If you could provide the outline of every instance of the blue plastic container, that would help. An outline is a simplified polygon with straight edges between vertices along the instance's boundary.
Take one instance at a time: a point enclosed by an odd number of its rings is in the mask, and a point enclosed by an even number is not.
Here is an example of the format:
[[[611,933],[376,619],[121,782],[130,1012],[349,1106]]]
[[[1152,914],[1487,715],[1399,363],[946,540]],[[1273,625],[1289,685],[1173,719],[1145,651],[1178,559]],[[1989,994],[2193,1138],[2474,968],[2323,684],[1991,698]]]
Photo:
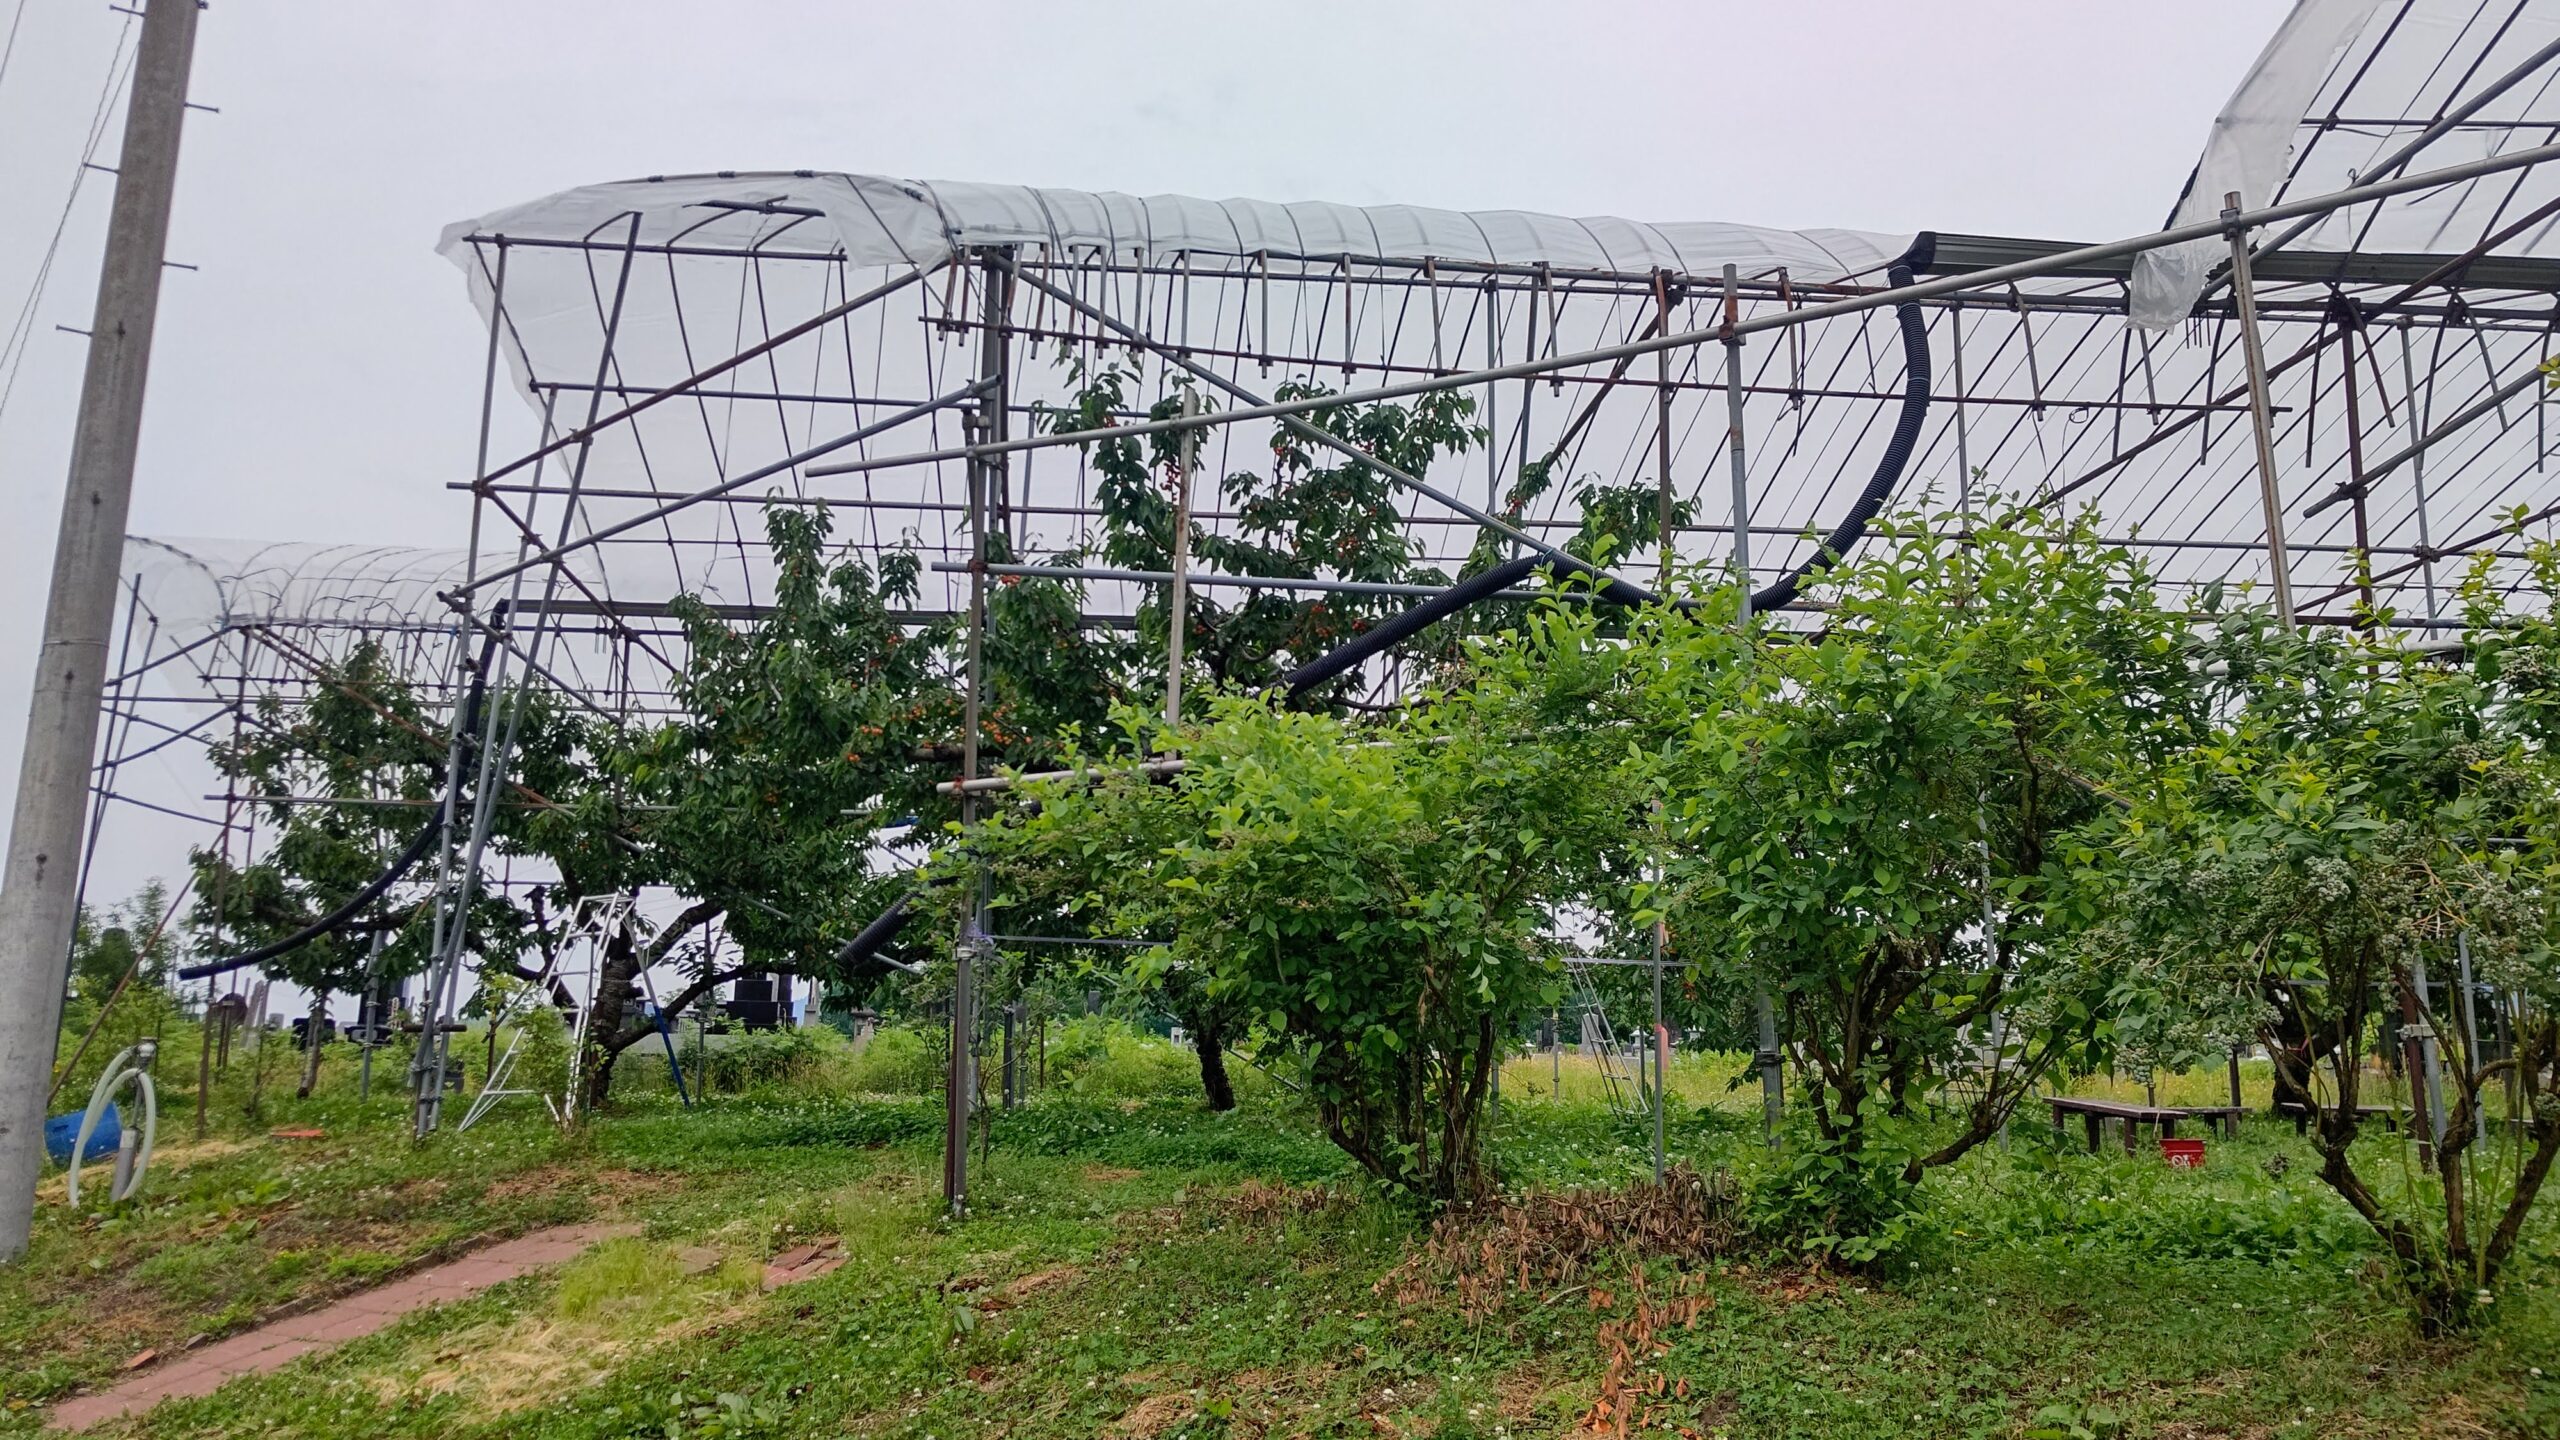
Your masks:
[[[74,1112],[48,1119],[45,1126],[45,1143],[48,1156],[57,1164],[68,1165],[84,1112]],[[92,1133],[83,1163],[112,1159],[121,1143],[120,1113],[117,1106],[111,1102],[103,1112],[98,1125]]]

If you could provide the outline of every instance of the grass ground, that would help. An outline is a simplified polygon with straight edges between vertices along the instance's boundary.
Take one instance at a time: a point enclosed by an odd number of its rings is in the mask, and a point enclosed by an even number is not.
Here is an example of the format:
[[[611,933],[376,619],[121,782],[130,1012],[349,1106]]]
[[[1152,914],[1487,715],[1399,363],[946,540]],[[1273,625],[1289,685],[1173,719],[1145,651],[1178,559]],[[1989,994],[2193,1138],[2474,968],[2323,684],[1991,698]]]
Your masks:
[[[2256,1122],[2198,1173],[2052,1146],[2037,1126],[1935,1178],[1926,1232],[1891,1274],[1844,1279],[1741,1253],[1686,1268],[1616,1259],[1570,1284],[1503,1293],[1488,1311],[1406,1278],[1419,1227],[1401,1208],[1365,1195],[1277,1084],[1250,1084],[1244,1109],[1212,1116],[1165,1078],[1180,1069],[1121,1046],[1125,1074],[1063,1073],[1028,1108],[998,1117],[967,1222],[938,1217],[938,1104],[927,1096],[847,1095],[808,1077],[686,1111],[651,1093],[567,1138],[523,1108],[413,1149],[390,1098],[358,1106],[342,1088],[269,1109],[267,1124],[322,1128],[321,1139],[285,1140],[234,1122],[218,1143],[169,1150],[146,1204],[103,1219],[44,1209],[30,1259],[0,1277],[0,1434],[36,1432],[47,1399],[109,1379],[128,1357],[373,1282],[420,1259],[538,1225],[598,1217],[637,1220],[646,1234],[321,1355],[105,1431],[146,1436],[584,1437],[1527,1436],[1572,1431],[1605,1399],[1659,1433],[1707,1436],[2560,1436],[2560,1238],[2545,1216],[2530,1264],[2498,1295],[2499,1323],[2463,1342],[2421,1342],[2400,1318],[2360,1226],[2318,1184],[2288,1125]],[[1616,1185],[1650,1171],[1648,1131],[1587,1099],[1530,1094],[1529,1061],[1508,1071],[1496,1145],[1515,1183]],[[1673,1156],[1748,1172],[1762,1161],[1749,1092],[1723,1089],[1732,1060],[1676,1064]],[[852,1261],[828,1277],[767,1295],[755,1287],[763,1257],[815,1235],[842,1235]],[[677,1246],[719,1249],[716,1267],[679,1264]]]

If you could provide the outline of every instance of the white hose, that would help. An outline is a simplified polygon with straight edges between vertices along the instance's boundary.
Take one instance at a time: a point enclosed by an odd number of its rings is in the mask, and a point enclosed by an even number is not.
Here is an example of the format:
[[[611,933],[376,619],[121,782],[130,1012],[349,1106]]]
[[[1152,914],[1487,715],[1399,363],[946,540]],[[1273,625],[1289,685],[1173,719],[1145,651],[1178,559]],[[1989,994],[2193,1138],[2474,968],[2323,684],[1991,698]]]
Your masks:
[[[93,1090],[74,1143],[66,1175],[67,1203],[77,1208],[80,1198],[80,1174],[90,1141],[111,1100],[129,1078],[134,1083],[142,1113],[143,1136],[130,1172],[121,1186],[110,1184],[109,1202],[122,1202],[140,1190],[156,1140],[157,1105],[156,1088],[146,1068],[156,1054],[156,1046],[147,1041],[119,1052],[103,1070]],[[129,1068],[125,1062],[140,1050],[141,1060]]]

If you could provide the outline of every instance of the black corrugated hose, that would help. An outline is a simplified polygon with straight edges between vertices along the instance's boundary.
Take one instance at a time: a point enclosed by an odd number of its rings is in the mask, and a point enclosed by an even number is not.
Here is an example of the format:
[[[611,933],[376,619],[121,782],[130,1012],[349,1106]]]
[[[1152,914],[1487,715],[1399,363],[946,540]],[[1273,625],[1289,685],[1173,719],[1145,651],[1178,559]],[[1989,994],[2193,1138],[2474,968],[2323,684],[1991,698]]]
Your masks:
[[[1906,386],[1896,427],[1873,477],[1849,513],[1805,563],[1752,598],[1753,612],[1781,610],[1795,603],[1804,582],[1820,571],[1827,570],[1862,538],[1868,526],[1891,497],[1913,455],[1929,405],[1932,366],[1925,323],[1919,304],[1907,301],[1896,305],[1906,363]],[[1907,258],[1894,264],[1888,272],[1890,286],[1900,288],[1912,284],[1913,272]]]
[[[403,852],[362,889],[335,910],[290,935],[246,952],[181,968],[176,977],[182,980],[200,979],[260,963],[300,948],[345,926],[403,878],[436,842],[444,825],[444,803],[442,799]],[[466,746],[465,763],[477,748],[475,739],[485,696],[487,676],[499,638],[494,617],[466,698],[460,731]]]
[[[1895,429],[1869,483],[1849,513],[1800,567],[1751,598],[1754,612],[1781,610],[1795,603],[1805,581],[1836,564],[1860,539],[1895,491],[1914,454],[1929,405],[1932,369],[1925,320],[1916,301],[1896,305],[1906,364],[1905,390]],[[1435,595],[1290,673],[1282,683],[1291,699],[1335,678],[1431,624],[1507,588],[1543,567],[1601,576],[1598,570],[1559,551],[1550,550],[1513,560]],[[1602,577],[1599,598],[1631,606],[1655,602],[1659,597],[1628,582]],[[1890,286],[1900,289],[1913,283],[1913,263],[1922,263],[1933,236],[1926,236],[1887,272]]]

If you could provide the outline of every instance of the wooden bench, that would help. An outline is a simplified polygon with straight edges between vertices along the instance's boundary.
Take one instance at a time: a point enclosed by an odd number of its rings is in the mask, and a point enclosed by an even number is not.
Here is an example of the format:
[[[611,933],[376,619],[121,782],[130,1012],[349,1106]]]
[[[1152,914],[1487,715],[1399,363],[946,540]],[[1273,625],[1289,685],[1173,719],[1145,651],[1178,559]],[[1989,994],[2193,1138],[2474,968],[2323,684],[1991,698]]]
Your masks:
[[[2135,1152],[2140,1126],[2152,1125],[2161,1139],[2175,1138],[2177,1124],[2186,1119],[2198,1119],[2219,1133],[2228,1133],[2242,1115],[2239,1107],[2164,1107],[2085,1097],[2047,1096],[2044,1101],[2051,1109],[2055,1131],[2065,1130],[2065,1115],[2078,1115],[2084,1124],[2087,1145],[2092,1154],[2099,1149],[2102,1127],[2109,1119],[2119,1123],[2127,1153]]]
[[[2228,1137],[2236,1135],[2240,1122],[2245,1114],[2245,1107],[2234,1105],[2219,1106],[2198,1106],[2178,1107],[2186,1116],[2199,1120],[2219,1136]]]
[[[2380,1120],[2387,1131],[2397,1131],[2407,1116],[2406,1107],[2388,1104],[2360,1104],[2356,1107],[2359,1120]],[[2298,1135],[2306,1135],[2314,1113],[2312,1108],[2296,1101],[2280,1100],[2274,1105],[2277,1113],[2290,1117],[2294,1122]]]

